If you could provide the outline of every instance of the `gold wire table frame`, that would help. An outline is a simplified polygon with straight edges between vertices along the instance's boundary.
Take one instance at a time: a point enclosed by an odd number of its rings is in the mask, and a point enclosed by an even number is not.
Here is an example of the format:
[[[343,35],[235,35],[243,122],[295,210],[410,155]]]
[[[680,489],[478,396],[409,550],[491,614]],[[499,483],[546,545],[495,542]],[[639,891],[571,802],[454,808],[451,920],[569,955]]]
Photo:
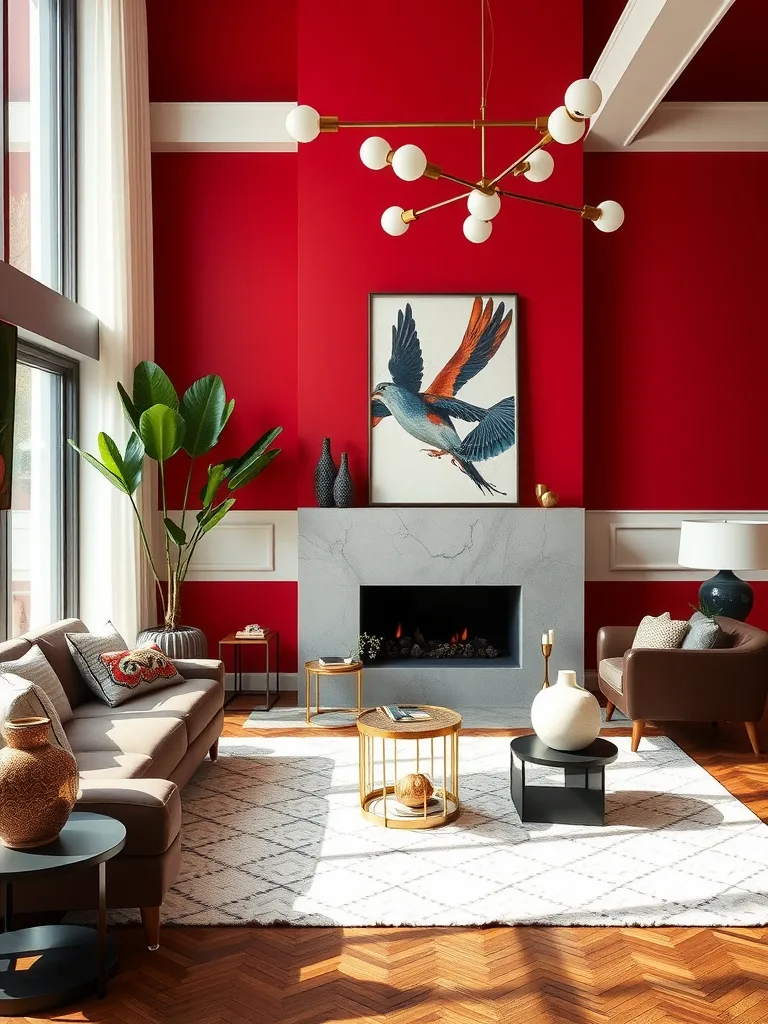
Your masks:
[[[306,694],[306,721],[309,725],[313,718],[318,718],[324,714],[336,713],[340,712],[359,715],[362,710],[362,677],[363,663],[359,661],[338,664],[322,665],[316,660],[305,662]],[[356,679],[356,708],[334,708],[320,709],[320,676],[335,676],[355,673]],[[313,676],[315,683],[315,711],[312,713],[312,682]]]
[[[460,815],[459,784],[459,732],[462,720],[460,715],[453,710],[436,706],[419,705],[430,714],[430,719],[420,721],[394,722],[382,711],[375,709],[363,712],[357,720],[359,739],[359,790],[361,810],[364,817],[380,826],[398,829],[422,829],[439,827],[454,821]],[[399,766],[414,764],[416,773],[428,771],[434,787],[434,795],[440,803],[430,808],[425,795],[423,810],[410,816],[398,816],[395,794]],[[415,750],[409,747],[415,742]]]

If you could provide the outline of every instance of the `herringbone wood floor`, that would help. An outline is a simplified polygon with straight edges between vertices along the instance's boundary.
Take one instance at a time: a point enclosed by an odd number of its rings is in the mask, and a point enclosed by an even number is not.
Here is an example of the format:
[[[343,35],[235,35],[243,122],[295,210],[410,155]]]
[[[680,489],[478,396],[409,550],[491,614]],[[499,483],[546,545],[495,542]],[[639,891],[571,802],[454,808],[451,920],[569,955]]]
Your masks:
[[[120,929],[121,968],[105,999],[35,1020],[90,1021],[102,1024],[324,1024],[328,1022],[365,1022],[369,1024],[484,1024],[492,1022],[535,1024],[662,1024],[666,1022],[756,1024],[768,1021],[768,929],[696,929],[534,928],[426,929],[164,928],[160,951],[147,953],[139,929]],[[729,725],[716,730],[708,726],[677,728],[669,733],[689,754],[768,822],[768,757],[752,755],[743,728]],[[225,735],[242,734],[243,713],[229,714]],[[768,728],[761,729],[764,748],[768,749]]]

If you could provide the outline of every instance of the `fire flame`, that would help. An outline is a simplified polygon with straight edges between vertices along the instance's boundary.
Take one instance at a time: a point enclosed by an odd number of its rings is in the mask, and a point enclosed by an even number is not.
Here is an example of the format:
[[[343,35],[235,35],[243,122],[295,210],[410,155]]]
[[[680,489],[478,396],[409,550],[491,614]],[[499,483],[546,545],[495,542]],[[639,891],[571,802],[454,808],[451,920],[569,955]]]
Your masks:
[[[395,633],[395,639],[400,639],[402,636],[403,631],[402,630],[402,623],[398,623],[397,629]]]
[[[462,631],[458,632],[452,634],[449,642],[452,644],[456,644],[460,642],[466,642],[468,639],[468,628],[465,626]]]

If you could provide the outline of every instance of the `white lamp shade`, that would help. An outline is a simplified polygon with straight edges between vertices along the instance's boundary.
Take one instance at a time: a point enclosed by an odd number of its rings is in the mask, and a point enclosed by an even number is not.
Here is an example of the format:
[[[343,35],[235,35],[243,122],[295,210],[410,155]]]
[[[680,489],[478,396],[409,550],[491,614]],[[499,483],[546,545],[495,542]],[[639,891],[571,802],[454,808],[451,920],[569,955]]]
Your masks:
[[[404,234],[408,229],[410,225],[402,220],[403,208],[398,206],[391,206],[384,211],[381,218],[381,225],[384,231],[390,235],[397,236]]]
[[[602,93],[600,87],[593,81],[589,79],[580,79],[570,85],[565,94],[565,106],[574,114],[582,118],[592,116],[600,107],[602,100]]]
[[[501,200],[497,192],[489,196],[475,189],[469,195],[467,201],[468,210],[471,215],[481,220],[487,221],[492,219],[499,213],[501,206]]]
[[[383,138],[374,136],[367,139],[363,142],[360,148],[360,157],[363,164],[370,169],[375,170],[384,169],[387,165],[387,158],[391,148],[388,142]]]
[[[597,208],[602,212],[601,218],[593,222],[598,230],[608,233],[616,231],[623,224],[625,215],[623,207],[618,203],[612,200],[608,200],[598,204]]]
[[[392,166],[396,175],[403,180],[408,181],[416,180],[422,176],[427,166],[427,159],[425,154],[417,145],[407,144],[398,148],[393,155]]]
[[[544,149],[540,149],[531,154],[527,159],[530,166],[524,173],[525,178],[536,183],[545,181],[550,177],[554,169],[554,160],[551,154]]]
[[[491,221],[482,220],[470,214],[463,222],[463,233],[468,240],[474,243],[481,243],[485,241],[490,237],[493,226]]]
[[[313,141],[320,133],[320,118],[318,112],[313,108],[307,105],[299,105],[292,109],[286,117],[286,128],[290,136],[297,142],[304,143]]]
[[[768,569],[768,522],[731,520],[683,520],[681,528],[678,562],[682,566],[712,570],[747,570]]]
[[[548,124],[548,130],[554,140],[561,144],[572,144],[579,141],[584,134],[586,126],[584,120],[573,120],[565,106],[560,106],[549,115]]]

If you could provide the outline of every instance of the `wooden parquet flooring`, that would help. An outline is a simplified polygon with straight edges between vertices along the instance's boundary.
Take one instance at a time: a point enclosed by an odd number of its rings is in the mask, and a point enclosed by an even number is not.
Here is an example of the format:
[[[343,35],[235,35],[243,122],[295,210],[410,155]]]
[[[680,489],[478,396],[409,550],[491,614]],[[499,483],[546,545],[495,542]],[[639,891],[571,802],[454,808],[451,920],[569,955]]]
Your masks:
[[[604,1024],[768,1024],[768,929],[682,928],[527,928],[472,929],[163,928],[161,950],[146,952],[140,930],[128,928],[117,931],[122,957],[120,972],[110,984],[106,999],[36,1019],[103,1024],[325,1024],[332,1021],[365,1024]],[[686,751],[768,822],[768,757],[752,755],[742,726],[728,725],[716,730],[708,726],[669,729],[669,733]],[[244,714],[230,713],[224,734],[240,736]],[[768,749],[768,726],[760,729],[764,747]]]

